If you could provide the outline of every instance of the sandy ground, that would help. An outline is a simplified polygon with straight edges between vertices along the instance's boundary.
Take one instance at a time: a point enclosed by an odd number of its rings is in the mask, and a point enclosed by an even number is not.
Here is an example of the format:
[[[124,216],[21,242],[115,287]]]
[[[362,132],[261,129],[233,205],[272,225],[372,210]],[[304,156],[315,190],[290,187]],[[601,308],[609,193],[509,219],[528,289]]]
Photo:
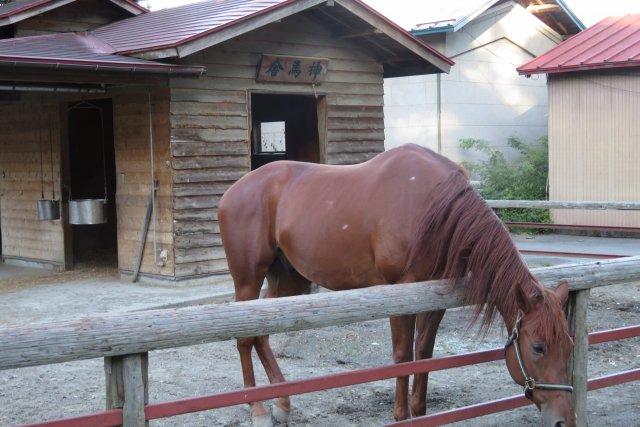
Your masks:
[[[104,373],[101,359],[29,368],[0,371],[0,426],[14,426],[26,423],[74,416],[104,410]],[[389,323],[383,320],[309,331],[281,334],[272,337],[272,344],[287,379],[301,379],[319,375],[391,364]],[[150,353],[150,402],[160,402],[238,389],[242,383],[238,356],[233,342],[216,343]],[[393,421],[394,379],[293,397],[294,411],[289,425],[330,427],[384,425]],[[429,392],[429,411],[433,412],[518,394],[522,391],[509,377],[503,362],[495,362],[482,365],[432,373]],[[640,324],[640,284],[593,289],[589,305],[589,328],[597,330]],[[640,426],[640,393],[637,382],[590,393],[588,403],[589,425],[594,426]],[[498,327],[483,339],[477,337],[474,330],[467,330],[468,311],[454,310],[447,313],[441,327],[436,345],[436,357],[503,346],[507,334]],[[589,376],[593,377],[640,367],[640,338],[590,346]],[[193,414],[150,422],[152,426],[250,426],[248,409],[245,405]],[[455,424],[461,426],[540,426],[540,418],[534,406]],[[0,291],[0,297],[5,301],[18,290],[31,289],[35,291],[48,285],[45,276],[20,278]],[[81,281],[69,273],[64,282],[79,289],[86,280],[107,280],[114,271],[96,270],[83,273]],[[265,376],[255,360],[259,382],[265,384]]]

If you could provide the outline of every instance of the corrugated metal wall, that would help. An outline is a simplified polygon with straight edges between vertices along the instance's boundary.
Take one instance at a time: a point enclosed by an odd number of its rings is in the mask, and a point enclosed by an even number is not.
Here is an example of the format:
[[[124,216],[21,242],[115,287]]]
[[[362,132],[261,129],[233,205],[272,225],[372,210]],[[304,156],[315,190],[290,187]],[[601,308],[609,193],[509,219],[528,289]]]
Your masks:
[[[610,71],[603,73],[587,72],[563,75],[549,75],[549,118],[550,200],[621,201],[640,201],[640,71]],[[640,227],[640,212],[626,211],[553,211],[553,218],[556,223]]]

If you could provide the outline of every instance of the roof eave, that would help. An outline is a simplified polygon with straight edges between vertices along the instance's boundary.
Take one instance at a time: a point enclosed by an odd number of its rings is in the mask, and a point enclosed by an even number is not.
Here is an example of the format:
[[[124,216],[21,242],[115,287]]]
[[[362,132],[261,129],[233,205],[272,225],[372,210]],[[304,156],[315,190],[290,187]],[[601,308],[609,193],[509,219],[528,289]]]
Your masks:
[[[556,0],[557,3],[564,12],[581,31],[586,29],[586,27],[581,21],[570,9],[564,2],[563,0]]]
[[[617,62],[604,64],[600,63],[596,64],[585,64],[574,66],[553,67],[523,68],[518,68],[517,70],[520,75],[530,76],[537,74],[554,74],[576,72],[605,70],[625,68],[640,68],[640,62],[634,62]]]
[[[50,68],[58,70],[81,70],[91,72],[102,72],[106,71],[115,73],[138,74],[157,74],[169,76],[194,77],[199,77],[206,71],[205,67],[197,66],[169,65],[165,65],[121,63],[115,63],[104,61],[96,61],[66,60],[54,59],[48,60],[44,59],[24,58],[0,57],[0,67],[7,68]]]

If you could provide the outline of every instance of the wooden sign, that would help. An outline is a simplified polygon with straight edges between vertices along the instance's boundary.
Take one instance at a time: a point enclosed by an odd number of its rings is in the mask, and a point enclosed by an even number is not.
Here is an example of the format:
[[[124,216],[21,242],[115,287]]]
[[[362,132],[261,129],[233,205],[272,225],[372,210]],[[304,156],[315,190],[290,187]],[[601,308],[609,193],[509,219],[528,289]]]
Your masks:
[[[301,57],[296,57],[276,55],[270,55],[264,54],[261,60],[256,81],[261,82],[296,83],[320,83],[325,80],[328,68],[329,59],[323,58]]]

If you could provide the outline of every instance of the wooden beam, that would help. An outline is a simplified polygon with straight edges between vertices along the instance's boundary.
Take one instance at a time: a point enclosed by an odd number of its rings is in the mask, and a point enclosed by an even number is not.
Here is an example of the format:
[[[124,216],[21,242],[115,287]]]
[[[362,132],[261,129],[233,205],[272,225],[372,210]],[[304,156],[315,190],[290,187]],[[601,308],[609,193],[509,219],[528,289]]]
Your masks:
[[[375,28],[368,28],[370,29],[358,30],[354,30],[342,33],[336,35],[337,38],[347,39],[352,38],[357,38],[367,36],[384,34],[379,29]]]
[[[336,292],[326,292],[302,296],[228,303],[167,310],[156,310],[99,316],[78,320],[0,328],[0,370],[101,357],[110,357],[246,337],[340,325],[407,314],[459,307],[463,305],[461,286],[457,286],[450,293],[448,281],[431,281],[411,284],[377,286],[364,289]],[[555,286],[561,279],[569,278],[571,291],[614,284],[635,283],[640,281],[640,256],[582,264],[531,269],[545,286]]]

